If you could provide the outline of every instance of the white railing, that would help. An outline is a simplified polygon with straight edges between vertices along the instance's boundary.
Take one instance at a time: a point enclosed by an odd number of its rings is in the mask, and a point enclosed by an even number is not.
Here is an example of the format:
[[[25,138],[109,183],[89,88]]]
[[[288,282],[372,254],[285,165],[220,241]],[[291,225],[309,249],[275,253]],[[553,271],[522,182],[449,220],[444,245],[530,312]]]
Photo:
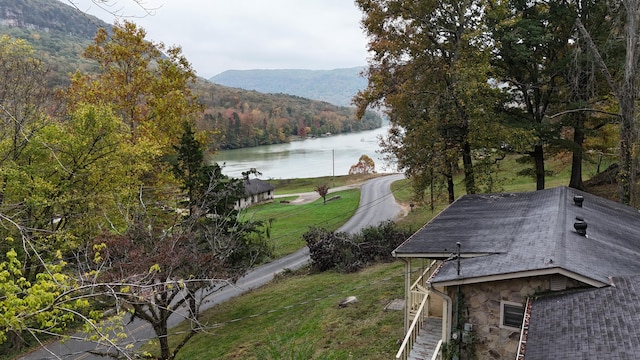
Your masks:
[[[414,289],[417,285],[426,286],[426,284],[438,267],[439,266],[436,266],[437,261],[433,259],[427,267],[411,286],[411,289]]]
[[[397,353],[395,359],[407,360],[410,352],[416,339],[423,324],[425,309],[429,311],[426,305],[429,295],[427,290],[427,294],[423,294],[423,298],[420,305],[415,313],[413,320],[402,343],[400,348]],[[412,293],[411,297],[413,297],[413,290],[410,292]]]
[[[434,352],[431,358],[431,360],[437,360],[442,358],[441,355],[441,349],[443,342],[442,338],[437,344],[435,348]]]
[[[412,285],[405,306],[408,307],[410,316],[413,318],[412,322],[407,331],[400,348],[397,353],[395,358],[404,360],[408,359],[410,352],[422,326],[424,320],[428,315],[429,308],[428,304],[429,296],[429,291],[425,284],[437,268],[435,259],[429,265]]]

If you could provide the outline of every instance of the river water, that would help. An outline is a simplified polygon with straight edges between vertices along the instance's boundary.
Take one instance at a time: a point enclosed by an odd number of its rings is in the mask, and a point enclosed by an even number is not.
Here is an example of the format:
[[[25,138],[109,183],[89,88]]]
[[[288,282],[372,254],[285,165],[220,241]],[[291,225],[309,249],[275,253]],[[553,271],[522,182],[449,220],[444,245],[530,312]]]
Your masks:
[[[214,154],[210,160],[224,166],[223,173],[232,177],[241,177],[242,172],[254,168],[262,173],[261,179],[312,178],[317,177],[346,175],[352,165],[356,164],[361,155],[366,155],[375,161],[376,172],[383,173],[395,172],[395,165],[385,164],[379,152],[378,137],[386,135],[389,127],[384,126],[378,129],[367,131],[329,136],[287,143],[221,151]]]

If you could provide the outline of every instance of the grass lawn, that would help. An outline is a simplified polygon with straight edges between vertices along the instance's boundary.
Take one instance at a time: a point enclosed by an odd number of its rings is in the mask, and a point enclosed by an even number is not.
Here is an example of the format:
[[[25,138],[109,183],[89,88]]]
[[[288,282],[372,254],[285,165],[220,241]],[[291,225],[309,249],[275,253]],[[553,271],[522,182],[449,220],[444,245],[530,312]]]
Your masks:
[[[287,179],[269,180],[268,182],[274,186],[276,194],[288,194],[308,192],[313,192],[318,185],[327,185],[330,189],[336,187],[361,183],[369,179],[379,176],[386,175],[384,174],[361,174],[357,175],[333,176],[315,178]]]
[[[309,274],[302,270],[296,273],[283,275],[268,285],[215,307],[207,312],[201,321],[209,327],[206,334],[197,334],[179,354],[178,359],[391,359],[397,350],[397,341],[403,337],[402,330],[403,312],[383,309],[389,302],[403,297],[403,266],[399,261],[389,264],[378,264],[353,274],[327,272],[320,274]],[[338,306],[339,301],[351,295],[358,297],[357,304],[342,308]],[[189,325],[185,323],[170,331],[178,333],[189,329]]]
[[[270,226],[269,231],[274,250],[274,256],[279,257],[295,252],[305,246],[302,236],[311,226],[326,229],[330,231],[335,231],[342,225],[354,214],[358,207],[360,198],[360,190],[347,190],[333,193],[327,197],[341,196],[337,199],[324,203],[321,198],[309,204],[297,205],[281,203],[282,200],[292,200],[296,197],[286,198],[279,198],[273,202],[249,208],[244,215],[248,218],[265,222]]]

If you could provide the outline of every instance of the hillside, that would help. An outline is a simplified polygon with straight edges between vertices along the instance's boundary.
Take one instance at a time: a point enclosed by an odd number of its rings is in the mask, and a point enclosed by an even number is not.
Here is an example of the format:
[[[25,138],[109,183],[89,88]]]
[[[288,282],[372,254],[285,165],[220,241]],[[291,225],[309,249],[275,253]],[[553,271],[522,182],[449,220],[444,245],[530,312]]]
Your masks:
[[[211,145],[211,149],[227,149],[288,142],[294,137],[317,136],[328,133],[340,133],[378,128],[383,120],[375,113],[368,113],[363,120],[356,119],[354,109],[333,105],[327,102],[309,100],[298,96],[278,94],[268,94],[217,85],[202,79],[194,87],[206,109],[204,118],[198,120],[198,127],[202,130],[211,130],[216,136]],[[53,87],[63,87],[69,85],[69,75],[77,70],[90,73],[97,70],[97,65],[83,58],[82,53],[92,40],[97,28],[111,26],[74,8],[64,1],[52,0],[0,0],[0,34],[23,39],[29,42],[36,51],[37,56],[52,69],[47,83]]]
[[[38,57],[51,67],[51,76],[48,80],[51,86],[65,86],[69,80],[69,74],[78,70],[89,71],[95,66],[82,58],[81,54],[96,33],[97,28],[112,26],[97,18],[83,13],[71,7],[67,3],[55,0],[0,0],[0,35],[8,35],[12,37],[27,40],[38,53]]]
[[[78,11],[69,6],[70,3],[65,0],[53,1],[55,0],[0,0],[0,24],[7,27],[18,28],[50,34],[63,35],[68,35],[89,40],[94,36],[95,32],[98,27],[109,27],[110,25],[95,17]]]
[[[337,134],[379,128],[382,124],[381,116],[369,110],[361,120],[356,118],[355,108],[334,105],[327,102],[312,100],[297,96],[281,94],[264,94],[259,92],[227,87],[211,83],[203,80],[196,85],[195,92],[200,95],[200,100],[206,107],[205,116],[198,124],[198,129],[217,130],[213,143],[217,149],[230,149],[287,142],[293,137],[321,136],[327,133]]]
[[[324,101],[341,106],[350,106],[352,99],[358,91],[364,89],[368,82],[361,74],[365,67],[355,67],[341,69],[325,70],[229,70],[210,78],[210,81],[221,85],[266,93],[281,93],[294,95],[316,100]]]

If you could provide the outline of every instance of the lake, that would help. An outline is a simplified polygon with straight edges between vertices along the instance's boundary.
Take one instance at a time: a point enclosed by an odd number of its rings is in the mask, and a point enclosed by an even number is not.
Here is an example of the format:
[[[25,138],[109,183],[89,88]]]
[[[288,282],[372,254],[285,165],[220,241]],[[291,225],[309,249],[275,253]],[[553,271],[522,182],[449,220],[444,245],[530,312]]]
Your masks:
[[[374,130],[309,139],[287,143],[221,151],[213,155],[211,160],[221,165],[224,164],[223,173],[232,177],[242,177],[241,173],[255,167],[262,174],[261,179],[303,178],[347,175],[351,166],[357,163],[360,156],[366,155],[375,161],[376,172],[383,173],[395,172],[395,165],[385,164],[379,152],[378,137],[387,134],[389,126],[385,126]]]

